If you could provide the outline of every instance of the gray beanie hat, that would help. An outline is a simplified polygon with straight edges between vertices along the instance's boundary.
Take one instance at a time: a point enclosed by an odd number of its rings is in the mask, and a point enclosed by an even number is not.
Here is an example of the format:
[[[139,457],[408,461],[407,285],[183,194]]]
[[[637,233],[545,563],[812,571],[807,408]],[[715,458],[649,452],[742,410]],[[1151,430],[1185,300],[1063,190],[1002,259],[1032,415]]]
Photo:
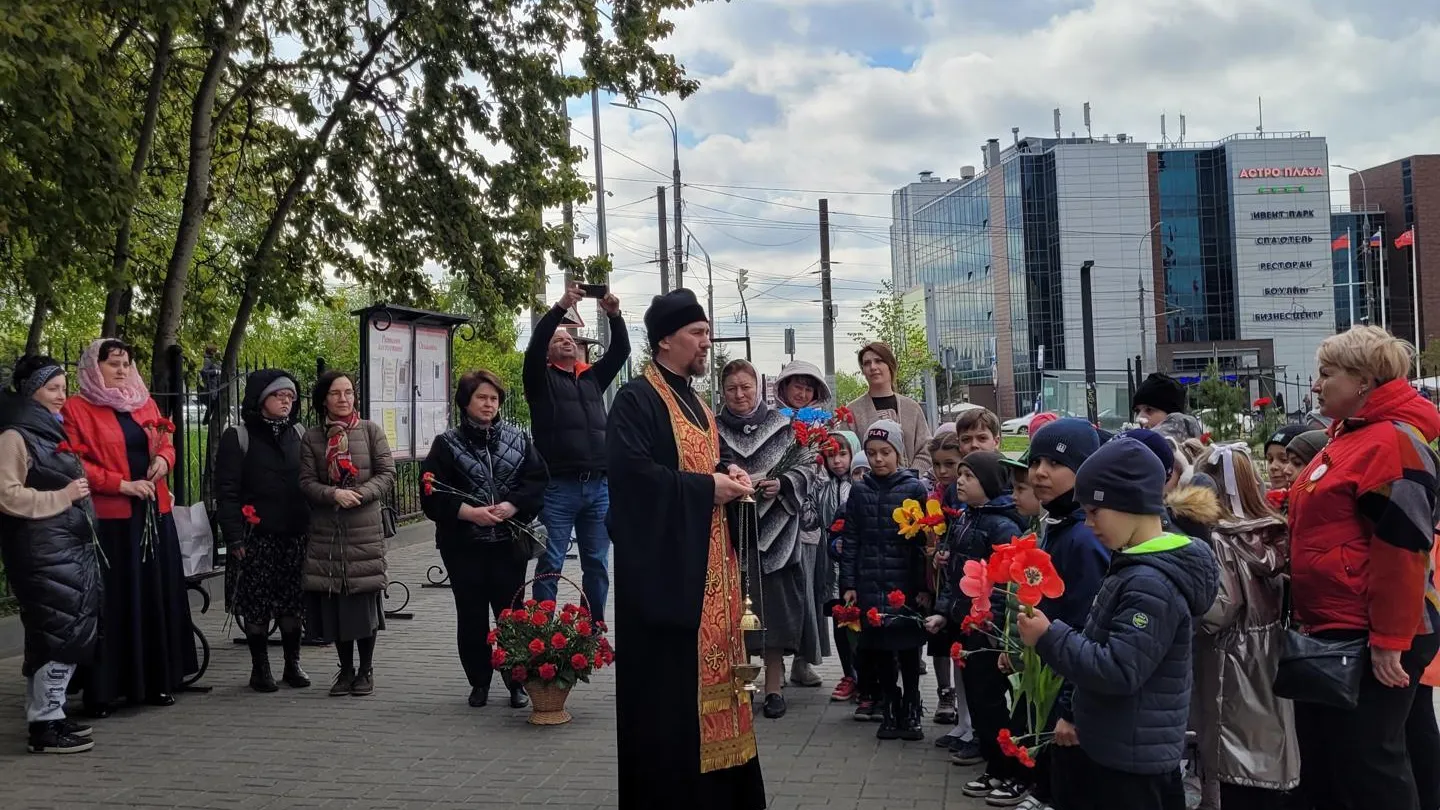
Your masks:
[[[288,390],[298,396],[298,392],[295,384],[288,375],[281,374],[262,390],[258,399],[258,402],[263,404],[266,399],[272,395],[281,391]]]
[[[1286,450],[1300,458],[1305,464],[1309,464],[1312,459],[1325,447],[1329,440],[1328,434],[1322,430],[1310,430],[1292,438],[1286,446]]]
[[[864,440],[866,445],[873,440],[885,441],[892,445],[900,459],[905,458],[903,432],[901,426],[893,420],[884,419],[874,422],[867,431]]]

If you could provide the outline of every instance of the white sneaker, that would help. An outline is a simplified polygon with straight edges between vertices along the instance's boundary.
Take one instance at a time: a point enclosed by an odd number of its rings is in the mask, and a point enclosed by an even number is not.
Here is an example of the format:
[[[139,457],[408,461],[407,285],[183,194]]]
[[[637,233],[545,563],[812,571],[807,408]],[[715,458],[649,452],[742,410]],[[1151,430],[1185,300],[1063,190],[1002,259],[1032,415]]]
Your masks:
[[[1047,804],[1029,795],[1021,804],[1015,806],[1015,810],[1056,810],[1053,806]]]

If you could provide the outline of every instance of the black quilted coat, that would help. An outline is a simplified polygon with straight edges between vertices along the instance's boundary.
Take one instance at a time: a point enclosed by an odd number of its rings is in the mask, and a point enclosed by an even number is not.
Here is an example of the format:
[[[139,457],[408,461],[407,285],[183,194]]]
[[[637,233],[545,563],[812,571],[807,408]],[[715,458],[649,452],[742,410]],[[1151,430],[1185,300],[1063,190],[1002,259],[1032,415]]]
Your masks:
[[[53,518],[23,519],[7,516],[0,517],[0,551],[12,591],[20,607],[25,639],[23,671],[28,676],[48,662],[89,664],[97,639],[102,590],[100,565],[92,539],[90,500],[85,498]],[[24,439],[30,463],[25,486],[40,491],[58,491],[85,474],[74,455],[57,453],[57,446],[66,439],[59,421],[48,411],[34,402],[11,400],[7,428],[18,432]]]
[[[916,601],[916,595],[932,590],[927,582],[923,534],[908,540],[899,534],[892,514],[907,498],[925,503],[929,491],[912,470],[902,470],[883,478],[871,474],[852,486],[846,508],[840,576],[840,594],[853,589],[862,614],[874,607],[881,612],[912,617],[917,614],[929,615]],[[888,621],[883,629],[874,628],[862,621],[862,645],[895,649],[922,645],[928,636],[918,623],[907,618]],[[906,609],[893,609],[888,606],[887,595],[896,589],[907,595]]]
[[[505,527],[484,527],[457,518],[461,504],[492,505],[507,501],[517,508],[514,522],[528,524],[541,510],[548,479],[547,468],[533,442],[525,433],[508,424],[498,422],[490,427],[481,428],[470,425],[450,429],[437,438],[422,466],[422,471],[432,473],[439,484],[467,493],[468,499],[437,490],[422,496],[422,509],[436,524],[437,547],[459,540],[486,543],[508,541],[513,534]]]

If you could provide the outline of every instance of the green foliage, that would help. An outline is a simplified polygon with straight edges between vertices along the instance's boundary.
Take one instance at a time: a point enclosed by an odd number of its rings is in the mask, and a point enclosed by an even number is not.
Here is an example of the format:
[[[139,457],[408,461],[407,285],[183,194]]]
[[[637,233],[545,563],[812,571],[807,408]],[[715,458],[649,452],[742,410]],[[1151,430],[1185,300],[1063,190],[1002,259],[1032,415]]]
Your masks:
[[[1420,352],[1420,360],[1422,376],[1433,376],[1440,375],[1440,338],[1429,336],[1426,341],[1426,348]]]
[[[884,280],[880,297],[865,304],[861,311],[862,330],[850,334],[851,339],[860,344],[878,341],[887,344],[896,354],[898,366],[894,387],[897,393],[918,398],[923,397],[925,376],[934,374],[938,365],[930,350],[925,331],[925,320],[922,307],[915,305],[907,306],[890,281]]]
[[[864,395],[868,390],[868,386],[857,373],[837,372],[835,376],[836,400],[837,405],[845,405]]]
[[[1191,399],[1198,410],[1207,411],[1203,420],[1215,441],[1234,440],[1242,435],[1241,415],[1248,410],[1247,394],[1245,390],[1226,381],[1217,365],[1212,362],[1207,368],[1201,382],[1191,389]]]

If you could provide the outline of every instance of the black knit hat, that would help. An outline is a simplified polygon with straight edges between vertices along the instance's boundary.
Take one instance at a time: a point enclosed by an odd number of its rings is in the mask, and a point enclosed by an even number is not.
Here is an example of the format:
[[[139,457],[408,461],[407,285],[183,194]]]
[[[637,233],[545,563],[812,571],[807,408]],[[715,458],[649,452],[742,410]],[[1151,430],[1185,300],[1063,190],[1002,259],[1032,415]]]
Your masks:
[[[1070,417],[1057,420],[1046,425],[1032,437],[1027,456],[1032,461],[1044,458],[1072,470],[1078,470],[1082,463],[1100,447],[1098,435],[1093,425],[1083,419]]]
[[[1262,450],[1268,452],[1271,445],[1279,445],[1282,449],[1287,448],[1291,441],[1310,429],[1304,425],[1288,424],[1282,426],[1267,438]]]
[[[652,352],[658,350],[660,341],[693,323],[708,320],[707,314],[691,290],[684,288],[678,288],[662,295],[654,297],[650,306],[645,313],[644,318],[649,344]]]
[[[1186,387],[1175,378],[1156,372],[1149,375],[1136,390],[1131,406],[1132,412],[1142,405],[1147,405],[1157,410],[1167,413],[1188,413],[1187,394]]]
[[[983,489],[987,499],[993,500],[1011,489],[1011,477],[1008,469],[1004,463],[1004,457],[999,453],[987,451],[976,451],[968,454],[958,464],[962,467],[968,467]]]
[[[1135,515],[1164,515],[1166,510],[1163,498],[1166,476],[1161,462],[1151,450],[1138,440],[1122,436],[1102,446],[1081,465],[1076,475],[1075,498],[1084,506],[1099,507]]]

